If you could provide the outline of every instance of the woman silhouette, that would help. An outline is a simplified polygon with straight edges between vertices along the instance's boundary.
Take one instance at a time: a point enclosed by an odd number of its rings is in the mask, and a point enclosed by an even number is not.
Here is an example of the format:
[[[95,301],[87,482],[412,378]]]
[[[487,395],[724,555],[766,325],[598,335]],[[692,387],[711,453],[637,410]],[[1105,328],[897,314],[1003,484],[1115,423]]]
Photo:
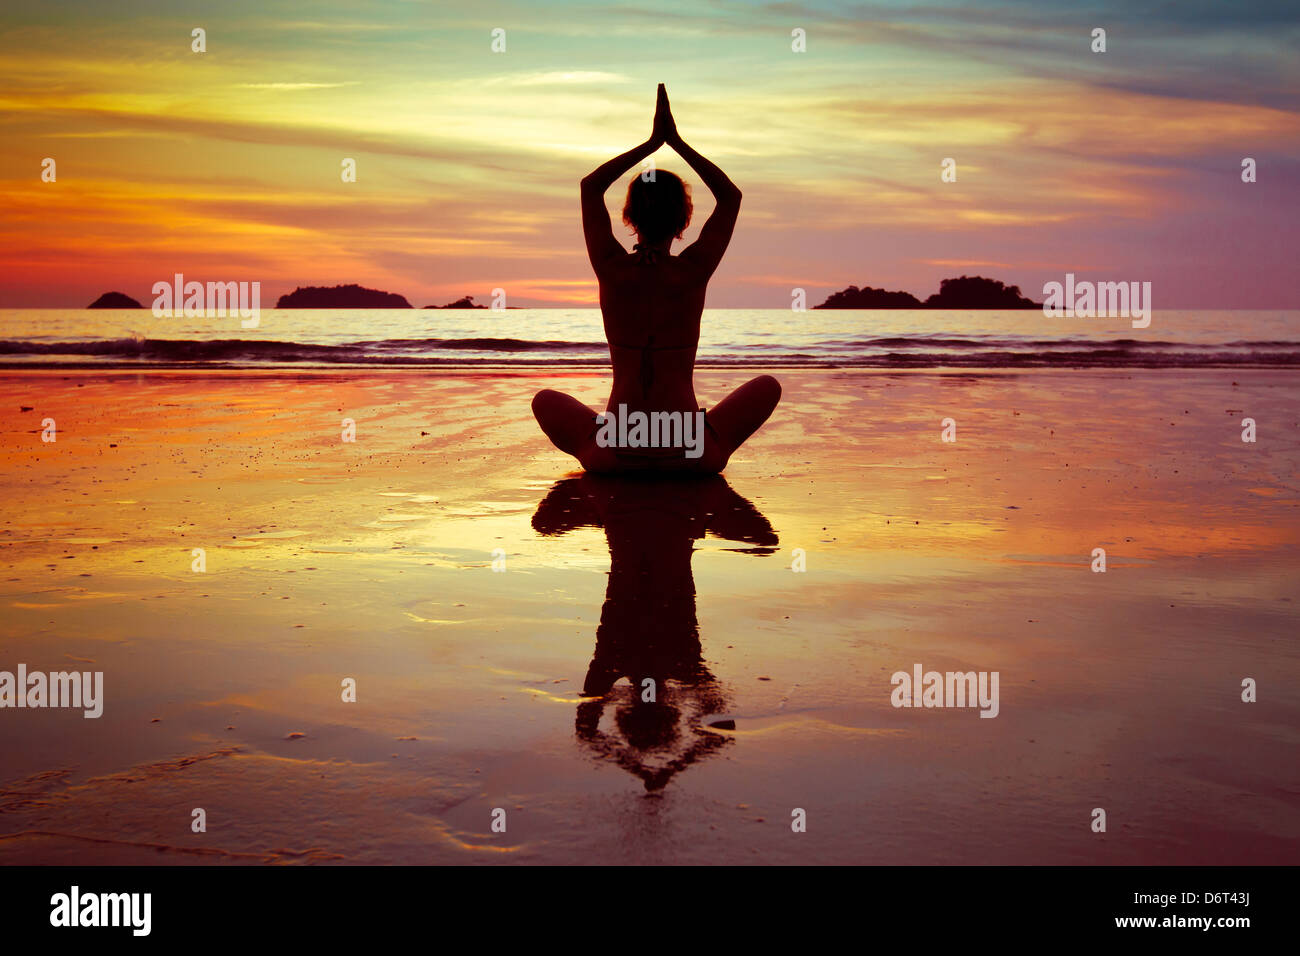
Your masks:
[[[598,167],[581,182],[582,219],[588,255],[599,282],[600,305],[611,356],[613,383],[607,407],[610,413],[683,413],[683,417],[700,411],[693,388],[693,372],[707,285],[727,249],[740,207],[741,192],[720,169],[685,143],[677,132],[664,86],[660,84],[651,139]],[[746,383],[701,416],[704,424],[703,447],[692,457],[684,447],[621,447],[598,439],[602,420],[592,409],[569,395],[547,388],[536,395],[531,406],[538,423],[555,446],[578,459],[587,471],[611,473],[648,470],[721,473],[732,453],[766,421],[779,401],[781,390],[777,379],[765,374]],[[678,176],[660,169],[639,173],[630,181],[622,218],[638,235],[632,254],[614,237],[603,193],[618,177],[664,145],[672,147],[703,180],[717,204],[696,241],[674,257],[669,249],[689,225],[692,209],[689,189]]]

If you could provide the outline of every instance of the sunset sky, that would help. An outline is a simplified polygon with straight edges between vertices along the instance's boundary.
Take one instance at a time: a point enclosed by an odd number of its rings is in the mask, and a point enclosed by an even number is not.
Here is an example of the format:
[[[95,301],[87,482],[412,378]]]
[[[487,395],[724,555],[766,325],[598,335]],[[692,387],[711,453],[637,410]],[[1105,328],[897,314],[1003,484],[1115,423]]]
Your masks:
[[[1300,8],[1293,2],[1105,2],[747,3],[730,0],[612,4],[564,2],[466,3],[241,0],[209,1],[7,3],[0,29],[0,307],[82,307],[110,288],[149,303],[152,283],[182,271],[187,279],[261,281],[264,304],[299,285],[355,282],[405,295],[416,307],[505,288],[510,305],[595,305],[596,289],[580,236],[577,181],[597,164],[648,137],[657,82],[666,82],[682,136],[727,171],[746,194],[734,242],[710,289],[709,306],[788,308],[793,287],[807,288],[810,305],[849,283],[905,290],[924,298],[944,276],[977,273],[1009,281],[1039,299],[1043,283],[1072,272],[1085,279],[1151,281],[1154,308],[1300,308],[1295,264],[1300,188]],[[656,160],[696,185],[696,234],[712,204],[695,176],[667,149]],[[1258,161],[1258,183],[1241,182],[1242,158]],[[1090,52],[1092,28],[1107,30],[1107,53]],[[357,159],[358,182],[341,182],[342,158]],[[206,29],[207,53],[191,53],[192,28]],[[943,158],[957,160],[957,183],[940,181]],[[807,53],[791,52],[791,30],[807,31]],[[41,182],[43,158],[56,159],[57,183]],[[506,30],[506,52],[491,52],[492,28]],[[621,207],[621,184],[607,194],[611,208]]]

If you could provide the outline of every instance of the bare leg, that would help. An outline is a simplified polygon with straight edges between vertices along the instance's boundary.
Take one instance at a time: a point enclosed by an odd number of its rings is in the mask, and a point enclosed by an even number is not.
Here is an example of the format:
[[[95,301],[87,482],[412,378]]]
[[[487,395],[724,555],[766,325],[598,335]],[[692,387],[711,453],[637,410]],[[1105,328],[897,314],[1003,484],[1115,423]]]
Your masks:
[[[715,474],[723,470],[731,454],[769,418],[781,397],[780,383],[770,375],[762,375],[742,385],[707,412],[707,421],[718,441],[706,437],[703,457],[688,463],[620,458],[615,448],[601,448],[595,439],[597,412],[567,394],[549,389],[537,393],[532,404],[534,415],[545,434],[557,448],[575,457],[587,471],[601,473],[639,472],[653,470],[676,471]]]
[[[723,462],[759,428],[771,415],[781,397],[781,386],[775,378],[769,375],[762,375],[737,388],[723,400],[707,411],[707,420],[722,442],[724,455]]]
[[[593,437],[596,429],[595,417],[597,413],[568,394],[545,388],[536,394],[532,402],[532,411],[542,430],[556,447],[568,454],[578,457]]]
[[[597,413],[571,396],[555,390],[544,389],[533,398],[532,409],[536,419],[544,432],[556,447],[576,458],[585,470],[595,473],[615,473],[638,470],[637,462],[628,463],[619,459],[617,449],[601,447],[596,440],[597,424],[595,420]]]

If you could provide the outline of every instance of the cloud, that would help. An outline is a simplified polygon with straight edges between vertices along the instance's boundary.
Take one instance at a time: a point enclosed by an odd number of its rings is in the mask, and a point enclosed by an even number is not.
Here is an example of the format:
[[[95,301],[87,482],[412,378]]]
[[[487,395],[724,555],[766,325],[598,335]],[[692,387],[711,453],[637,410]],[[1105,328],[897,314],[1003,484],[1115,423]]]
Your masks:
[[[630,77],[618,74],[600,71],[555,71],[549,72],[491,78],[484,85],[536,86],[611,83],[631,83]]]
[[[244,83],[236,84],[238,88],[280,90],[300,90],[336,88],[357,85],[357,82],[324,83],[306,82],[273,82],[271,83]]]

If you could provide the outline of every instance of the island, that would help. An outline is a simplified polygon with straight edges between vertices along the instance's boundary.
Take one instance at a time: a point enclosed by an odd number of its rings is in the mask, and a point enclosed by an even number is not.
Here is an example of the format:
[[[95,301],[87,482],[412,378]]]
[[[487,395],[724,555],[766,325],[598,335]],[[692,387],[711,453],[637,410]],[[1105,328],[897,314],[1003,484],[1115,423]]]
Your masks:
[[[473,303],[473,296],[467,295],[449,304],[440,306],[436,305],[430,305],[423,307],[426,309],[487,309],[488,306]]]
[[[291,293],[281,296],[277,302],[276,309],[336,308],[341,309],[383,309],[412,308],[407,299],[401,295],[362,287],[354,284],[329,287],[299,287]]]
[[[963,276],[941,280],[939,292],[931,295],[923,302],[906,292],[894,292],[868,287],[860,289],[856,286],[834,293],[814,309],[936,309],[960,310],[965,309],[1041,309],[1042,305],[1023,296],[1018,286],[1007,286],[1003,282],[979,276]]]
[[[120,292],[111,291],[103,294],[86,308],[93,309],[139,309],[144,307],[140,302]]]
[[[865,287],[861,289],[855,286],[851,286],[846,289],[832,294],[824,303],[813,307],[819,309],[919,309],[924,307],[922,302],[910,293]]]

